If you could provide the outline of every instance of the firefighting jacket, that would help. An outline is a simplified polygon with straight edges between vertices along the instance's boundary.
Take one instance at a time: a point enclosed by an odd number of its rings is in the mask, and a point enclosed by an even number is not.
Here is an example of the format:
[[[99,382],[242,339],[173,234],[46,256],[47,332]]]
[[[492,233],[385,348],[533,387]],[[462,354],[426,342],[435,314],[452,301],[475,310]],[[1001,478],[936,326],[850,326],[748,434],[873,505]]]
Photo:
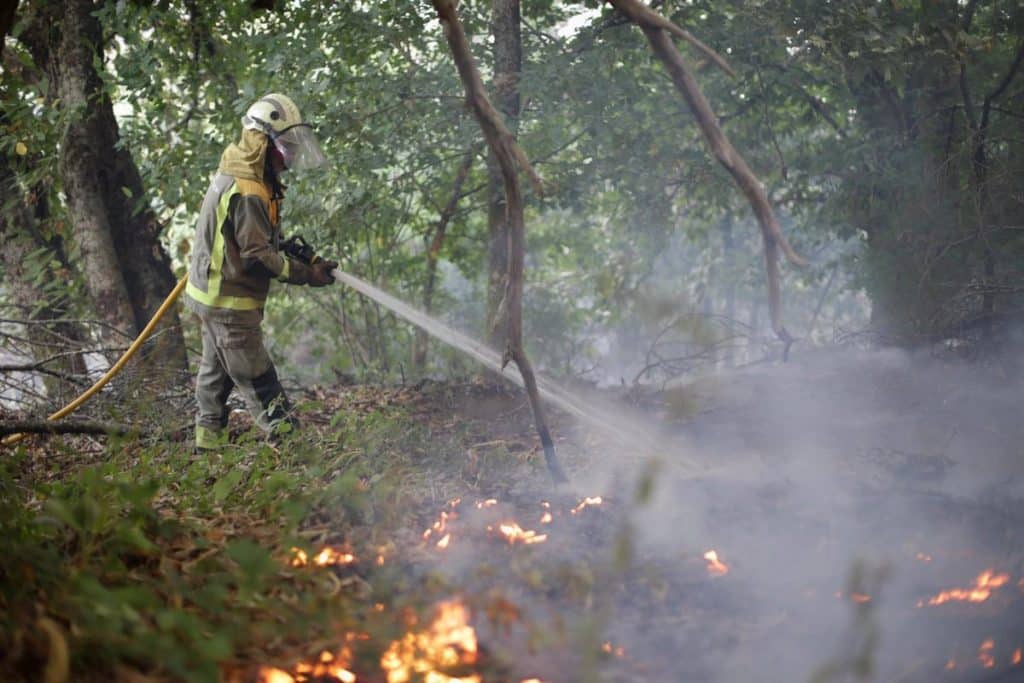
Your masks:
[[[311,273],[310,266],[286,257],[279,249],[281,238],[279,217],[280,200],[272,197],[270,187],[259,177],[240,177],[224,172],[226,166],[222,160],[220,172],[213,179],[204,199],[197,224],[186,291],[186,306],[200,314],[220,313],[222,317],[231,317],[232,312],[258,311],[263,308],[272,279],[295,284],[309,284]]]

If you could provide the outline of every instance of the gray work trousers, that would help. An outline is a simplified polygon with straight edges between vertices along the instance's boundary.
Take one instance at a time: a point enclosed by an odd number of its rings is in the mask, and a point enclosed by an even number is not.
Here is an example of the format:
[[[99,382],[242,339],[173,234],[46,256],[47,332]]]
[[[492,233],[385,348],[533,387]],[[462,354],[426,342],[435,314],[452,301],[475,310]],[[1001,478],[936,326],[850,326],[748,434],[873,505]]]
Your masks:
[[[241,395],[259,427],[271,434],[276,434],[284,423],[295,429],[297,421],[290,415],[291,406],[280,383],[273,363],[264,345],[261,330],[262,315],[260,311],[246,311],[230,317],[198,315],[202,326],[202,356],[196,380],[196,398],[198,409],[196,424],[196,445],[200,448],[214,448],[221,443],[221,435],[228,422],[229,410],[226,402],[233,388]]]

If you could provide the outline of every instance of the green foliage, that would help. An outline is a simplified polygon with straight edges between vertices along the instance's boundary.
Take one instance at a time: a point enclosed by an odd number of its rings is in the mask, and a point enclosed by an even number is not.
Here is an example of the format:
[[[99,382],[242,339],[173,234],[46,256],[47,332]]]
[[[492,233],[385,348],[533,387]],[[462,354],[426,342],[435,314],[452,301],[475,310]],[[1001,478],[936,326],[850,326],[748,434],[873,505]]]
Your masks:
[[[6,458],[0,466],[0,531],[5,539],[5,551],[0,557],[3,638],[19,638],[39,607],[72,627],[73,670],[99,672],[119,663],[163,673],[179,680],[219,680],[219,666],[246,649],[267,642],[270,635],[256,617],[273,614],[276,632],[294,632],[311,639],[338,627],[347,614],[343,601],[319,589],[314,576],[284,571],[291,545],[306,545],[294,536],[299,524],[321,507],[346,510],[359,508],[361,493],[351,484],[357,467],[331,484],[329,471],[352,458],[347,452],[325,460],[319,444],[292,439],[288,456],[266,448],[227,447],[221,459],[196,459],[179,449],[160,446],[141,451],[134,445],[109,451],[106,464],[83,467],[66,478],[48,483],[27,481],[18,474],[27,465],[22,457]]]
[[[763,180],[792,243],[815,263],[807,272],[784,271],[789,328],[822,342],[865,324],[860,288],[871,294],[877,328],[897,338],[919,340],[947,332],[961,322],[1013,310],[1021,259],[1013,186],[1022,169],[1014,118],[1021,108],[1019,86],[998,87],[1012,72],[1022,17],[1012,2],[979,6],[968,22],[963,5],[929,6],[856,2],[829,5],[799,0],[668,4],[670,17],[722,53],[739,74],[735,80],[702,65],[681,45],[732,142]],[[254,98],[273,89],[290,93],[317,128],[330,161],[324,172],[289,178],[285,232],[300,233],[347,269],[415,302],[421,301],[427,277],[426,252],[463,154],[481,139],[429,3],[373,2],[330,6],[286,1],[268,13],[240,0],[227,3],[105,3],[98,12],[108,36],[103,63],[123,134],[143,176],[179,274],[184,269],[199,203],[224,146],[238,135],[240,115]],[[585,373],[611,344],[636,359],[652,338],[622,339],[635,329],[647,297],[675,297],[675,316],[729,316],[715,338],[743,335],[755,351],[764,330],[761,243],[749,208],[726,172],[713,160],[688,110],[636,28],[613,18],[604,4],[525,2],[519,141],[548,184],[545,197],[528,196],[527,344],[543,369],[563,374]],[[412,330],[357,295],[284,289],[267,308],[268,336],[302,379],[328,378],[335,372],[392,380],[408,373]],[[482,153],[475,160],[439,254],[442,276],[435,303],[442,316],[475,333],[482,331],[487,262],[486,171]],[[38,104],[39,86],[22,82],[4,96],[11,121],[1,145],[52,151],[60,128],[55,107]],[[489,5],[469,2],[459,7],[485,79],[490,71]],[[431,370],[462,370],[464,362],[435,347]],[[43,156],[32,173],[52,173],[53,154]],[[15,58],[31,69],[31,59],[12,42]],[[984,133],[985,165],[973,161]],[[674,344],[707,343],[680,333]],[[830,291],[822,291],[837,264],[839,276]]]

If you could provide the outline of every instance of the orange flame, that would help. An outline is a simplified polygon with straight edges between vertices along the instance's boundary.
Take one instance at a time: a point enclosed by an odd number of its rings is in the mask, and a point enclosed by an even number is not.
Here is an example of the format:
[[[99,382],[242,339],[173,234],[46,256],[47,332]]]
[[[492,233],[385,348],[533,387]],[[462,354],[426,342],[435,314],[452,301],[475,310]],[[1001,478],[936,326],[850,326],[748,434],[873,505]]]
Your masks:
[[[712,549],[704,553],[703,557],[708,562],[707,567],[707,571],[714,576],[719,576],[728,573],[729,569],[728,565],[720,561],[717,552]]]
[[[950,672],[956,668],[956,661],[951,658],[947,660],[944,669]]]
[[[871,601],[872,597],[869,595],[857,592],[848,593],[849,600],[858,604],[864,604]],[[843,592],[836,592],[835,597],[842,599],[843,597]]]
[[[317,660],[313,662],[301,662],[295,666],[295,675],[274,667],[261,667],[258,673],[258,683],[295,683],[323,677],[332,677],[342,683],[356,683],[357,679],[356,675],[347,668],[349,662],[353,657],[348,647],[343,647],[338,653],[334,654],[327,650],[322,651]]]
[[[571,514],[575,515],[588,506],[595,506],[600,505],[604,502],[601,496],[597,496],[595,497],[586,497],[576,506],[571,510]]]
[[[979,647],[978,655],[978,659],[985,668],[992,668],[995,666],[995,662],[993,652],[995,645],[993,638],[988,638],[983,641]]]
[[[529,545],[543,542],[547,540],[547,534],[538,534],[532,530],[523,530],[515,521],[500,523],[499,528],[500,533],[507,539],[510,544],[520,543]]]
[[[350,553],[337,550],[329,546],[326,546],[313,557],[313,563],[317,566],[327,566],[344,565],[353,563],[356,559],[354,555]],[[294,547],[290,549],[293,555],[290,563],[292,567],[303,567],[309,564],[308,554],[300,548]]]
[[[918,602],[917,607],[940,605],[950,601],[960,601],[976,603],[984,602],[991,596],[992,592],[1005,584],[1009,581],[1009,575],[1003,573],[997,574],[991,569],[986,569],[975,579],[972,587],[967,589],[956,588],[941,592],[926,601],[922,600]]]
[[[451,535],[452,534],[448,533],[444,536],[437,542],[436,547],[441,548],[439,549],[444,549],[448,547],[451,539]]]
[[[552,519],[551,512],[545,511],[542,516],[540,520],[540,524],[546,524],[551,523]]]
[[[1023,654],[1022,652],[1022,648],[1017,647],[1013,652],[1011,659],[1011,665],[1015,666],[1021,663]]]
[[[498,500],[492,498],[484,500],[475,502],[475,507],[478,509],[482,509],[492,507],[497,504]]]
[[[393,641],[381,658],[380,663],[388,683],[407,683],[415,678],[430,683],[482,683],[481,677],[475,674],[454,678],[437,670],[449,670],[455,667],[475,664],[477,660],[477,642],[474,629],[468,622],[468,612],[465,606],[455,601],[446,601],[438,605],[437,615],[426,631],[408,633],[400,640]]]
[[[933,557],[923,552],[919,552],[915,554],[915,559],[922,562],[927,563],[932,561]]]
[[[620,658],[625,656],[625,649],[622,647],[613,647],[610,641],[605,641],[601,647],[602,651],[608,654],[615,654],[613,655]]]
[[[433,533],[440,535],[447,533],[447,527],[448,521],[459,517],[456,512],[441,511],[438,520],[433,523],[431,527],[428,528],[421,534],[424,541],[428,540]],[[457,503],[458,499],[451,501]]]

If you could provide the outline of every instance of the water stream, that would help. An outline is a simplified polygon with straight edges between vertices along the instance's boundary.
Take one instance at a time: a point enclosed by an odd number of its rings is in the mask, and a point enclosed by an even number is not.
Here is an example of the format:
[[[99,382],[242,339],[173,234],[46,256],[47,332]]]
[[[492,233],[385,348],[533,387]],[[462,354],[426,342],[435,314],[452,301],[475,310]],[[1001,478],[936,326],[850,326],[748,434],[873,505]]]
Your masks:
[[[435,338],[464,353],[507,380],[523,388],[523,380],[518,372],[503,372],[501,354],[482,343],[456,330],[413,306],[351,274],[336,268],[332,273],[336,280],[375,301],[405,320],[420,328]],[[665,444],[656,437],[652,430],[585,400],[537,372],[538,389],[543,399],[600,431],[638,454],[654,454],[665,451]],[[696,464],[684,462],[684,467],[697,468]]]

